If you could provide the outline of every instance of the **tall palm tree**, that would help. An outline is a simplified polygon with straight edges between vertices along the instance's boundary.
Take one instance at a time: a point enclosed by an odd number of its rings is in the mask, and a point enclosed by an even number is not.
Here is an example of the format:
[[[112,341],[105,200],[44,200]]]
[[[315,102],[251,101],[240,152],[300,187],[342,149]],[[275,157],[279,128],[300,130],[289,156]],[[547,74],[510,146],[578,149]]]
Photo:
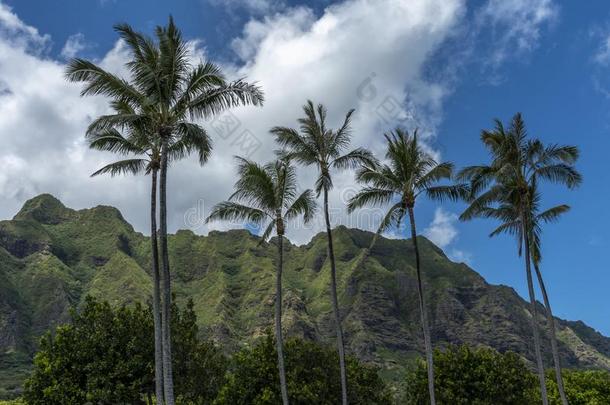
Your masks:
[[[151,175],[150,219],[151,223],[151,270],[153,281],[153,310],[155,357],[155,393],[158,404],[163,404],[163,375],[162,352],[162,337],[160,303],[160,278],[158,260],[158,248],[156,219],[157,215],[157,186],[160,156],[160,149],[158,139],[150,136],[147,130],[133,123],[128,129],[126,137],[117,128],[109,128],[100,132],[86,132],[90,148],[124,155],[134,155],[134,157],[113,162],[92,173],[92,177],[104,174],[109,174],[113,177],[120,174],[131,174],[135,175],[143,173]],[[131,108],[127,105],[119,103],[114,103],[114,108],[117,113],[125,112],[132,113]]]
[[[65,75],[69,81],[86,83],[81,95],[104,95],[115,101],[129,105],[134,113],[119,113],[101,116],[91,124],[90,131],[102,131],[109,128],[123,128],[135,122],[145,126],[158,141],[160,146],[159,167],[159,188],[160,222],[159,231],[163,286],[162,305],[163,386],[166,405],[174,405],[170,327],[171,291],[171,279],[167,240],[167,171],[171,144],[179,151],[174,157],[185,157],[193,152],[197,153],[201,164],[206,162],[211,149],[210,140],[204,128],[190,119],[209,118],[231,107],[248,104],[261,105],[263,101],[262,91],[255,85],[239,80],[232,82],[226,80],[219,67],[209,62],[192,63],[188,45],[170,16],[168,26],[155,28],[155,39],[135,31],[126,24],[116,25],[115,29],[128,48],[131,58],[126,64],[130,74],[128,79],[121,78],[86,60],[74,59],[69,64]]]
[[[354,110],[348,111],[342,126],[337,130],[328,129],[326,125],[327,110],[321,103],[316,107],[309,99],[303,109],[305,117],[299,119],[300,133],[296,130],[284,127],[275,127],[271,130],[280,146],[286,149],[284,154],[288,157],[303,165],[316,167],[319,175],[315,184],[315,188],[318,198],[323,192],[324,209],[328,246],[328,253],[331,269],[331,299],[335,322],[340,365],[340,369],[342,393],[342,403],[346,405],[348,401],[347,388],[347,375],[345,361],[344,339],[337,295],[336,266],[334,251],[328,200],[329,192],[333,186],[331,174],[331,169],[340,169],[353,168],[360,164],[370,164],[374,163],[374,158],[370,152],[362,148],[357,148],[347,153],[343,153],[349,146],[351,138],[350,120]]]
[[[357,180],[364,185],[363,189],[348,201],[348,213],[368,205],[381,206],[392,204],[378,228],[378,234],[393,226],[398,228],[407,214],[409,216],[411,236],[415,257],[419,302],[427,365],[429,393],[431,404],[435,404],[433,355],[421,269],[414,210],[417,198],[424,194],[430,199],[439,200],[447,199],[457,200],[465,195],[467,190],[464,185],[436,185],[442,180],[452,178],[453,164],[448,162],[439,163],[420,146],[417,137],[417,130],[411,137],[407,131],[397,128],[394,132],[384,135],[387,141],[386,164],[363,165],[357,172]]]
[[[537,212],[539,204],[538,181],[544,180],[565,185],[570,189],[579,185],[582,178],[573,166],[578,157],[578,149],[573,146],[544,145],[540,140],[528,140],[527,133],[522,116],[518,113],[513,118],[507,129],[498,119],[493,130],[484,130],[480,138],[491,154],[491,163],[487,165],[473,166],[465,168],[459,173],[458,178],[469,181],[471,190],[470,204],[460,217],[463,221],[478,217],[501,219],[502,223],[491,235],[508,232],[516,236],[519,242],[519,254],[523,251],[530,304],[536,361],[543,405],[548,403],[537,316],[536,300],[531,269],[532,261],[539,262],[539,222],[553,219],[566,210],[566,206],[559,206],[538,215]],[[556,344],[552,335],[553,352],[558,383],[563,388]],[[550,310],[547,296],[545,303],[548,317]],[[562,393],[562,402],[567,403],[564,392]]]
[[[262,235],[261,242],[266,241],[275,229],[277,236],[278,257],[276,279],[275,320],[276,341],[280,382],[282,401],[284,405],[289,403],[284,363],[282,329],[281,324],[282,308],[283,241],[285,233],[285,223],[302,215],[306,224],[311,220],[315,212],[315,199],[312,191],[308,189],[298,195],[296,173],[294,167],[286,160],[278,160],[263,166],[243,158],[238,158],[238,172],[239,178],[235,185],[235,191],[227,201],[216,204],[206,222],[214,220],[245,221],[261,226],[268,222],[266,229]]]

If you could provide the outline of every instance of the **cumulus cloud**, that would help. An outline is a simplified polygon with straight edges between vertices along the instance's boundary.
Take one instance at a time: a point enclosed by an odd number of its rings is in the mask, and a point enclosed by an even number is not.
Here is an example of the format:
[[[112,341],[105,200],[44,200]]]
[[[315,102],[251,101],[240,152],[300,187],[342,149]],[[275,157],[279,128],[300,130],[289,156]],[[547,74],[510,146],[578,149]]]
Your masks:
[[[278,11],[286,7],[284,0],[206,0],[211,4],[215,6],[222,6],[229,9],[243,9],[253,14],[260,15],[274,11]]]
[[[429,240],[442,249],[447,251],[449,256],[453,261],[469,263],[472,261],[472,257],[470,253],[464,251],[451,246],[457,239],[459,234],[456,224],[458,221],[458,216],[439,207],[436,210],[432,222],[422,232]]]
[[[459,0],[439,1],[384,1],[352,0],[328,7],[321,16],[316,16],[309,8],[300,7],[260,20],[251,20],[244,28],[243,35],[233,42],[233,46],[245,63],[234,72],[235,76],[245,76],[260,83],[265,90],[267,101],[263,110],[236,111],[243,125],[262,140],[264,145],[255,156],[263,160],[271,158],[274,147],[267,130],[274,125],[296,126],[296,119],[302,115],[301,107],[307,99],[329,106],[329,125],[338,126],[350,108],[356,108],[353,123],[353,146],[366,146],[379,154],[383,152],[383,133],[398,124],[412,127],[419,126],[426,138],[433,135],[442,115],[442,103],[448,93],[444,83],[427,81],[423,76],[423,70],[430,57],[446,39],[452,35],[452,30],[465,11],[465,3]],[[376,214],[348,218],[344,211],[343,190],[354,187],[352,172],[335,174],[336,189],[331,194],[331,205],[337,208],[336,222],[351,226],[374,229],[379,222]],[[307,187],[313,186],[315,173],[307,169],[302,171],[301,182]],[[304,241],[322,227],[299,231],[291,237]]]
[[[473,263],[473,257],[471,253],[458,249],[454,248],[447,253],[449,257],[452,261],[460,263],[465,263],[471,266]]]
[[[487,64],[492,71],[498,68],[511,55],[523,55],[537,48],[540,40],[542,30],[557,21],[559,14],[559,8],[554,0],[489,0],[476,14],[478,28],[486,36],[491,37],[491,49],[487,56]]]
[[[422,128],[423,138],[431,141],[442,118],[442,107],[451,90],[445,81],[428,79],[424,72],[436,52],[464,21],[466,14],[465,0],[345,0],[328,7],[319,16],[306,7],[284,8],[280,12],[250,20],[231,45],[241,59],[239,63],[222,66],[232,78],[245,77],[262,85],[267,100],[263,108],[243,107],[204,123],[214,141],[214,154],[206,167],[200,168],[195,159],[187,159],[172,166],[169,176],[169,230],[188,227],[203,234],[209,230],[202,223],[211,206],[230,195],[235,176],[232,155],[245,155],[260,161],[271,160],[275,146],[268,129],[275,125],[294,126],[307,99],[326,104],[329,108],[328,125],[338,126],[349,109],[356,108],[353,123],[353,146],[368,147],[380,155],[383,151],[382,133],[397,125]],[[80,98],[78,86],[64,81],[64,63],[45,56],[40,50],[51,39],[24,23],[6,6],[0,4],[0,117],[0,139],[4,147],[0,151],[0,217],[5,218],[15,213],[26,199],[43,192],[52,192],[70,206],[80,208],[100,204],[116,205],[139,231],[147,232],[149,180],[143,177],[89,178],[89,174],[116,157],[87,149],[83,136],[87,125],[96,117],[108,111],[107,100],[97,97]],[[352,172],[336,173],[331,198],[333,223],[375,230],[383,213],[379,209],[347,217],[344,202],[356,189]],[[123,65],[129,55],[120,41],[96,62],[121,75],[127,74]],[[301,244],[323,228],[322,220],[308,226],[293,226],[288,233],[292,240]],[[301,188],[313,187],[316,172],[303,168],[300,173]],[[199,41],[189,43],[196,59],[207,55]],[[77,54],[80,42],[76,38],[74,43],[65,47],[66,55]],[[214,223],[215,228],[233,226]]]
[[[85,39],[85,36],[81,33],[77,33],[70,36],[66,41],[60,53],[65,59],[69,59],[73,58],[82,51],[88,48],[90,46]]]
[[[0,2],[0,36],[5,43],[15,47],[26,48],[31,52],[39,52],[46,49],[50,41],[49,35],[41,35],[38,30],[34,27],[29,26],[23,23],[10,7]]]
[[[457,215],[446,211],[440,207],[436,209],[433,220],[429,226],[423,230],[423,234],[431,241],[438,246],[443,249],[453,242],[458,235],[458,231],[455,225],[458,219]]]
[[[599,46],[598,50],[594,56],[594,60],[601,65],[607,66],[610,62],[610,34],[603,39],[603,40]]]

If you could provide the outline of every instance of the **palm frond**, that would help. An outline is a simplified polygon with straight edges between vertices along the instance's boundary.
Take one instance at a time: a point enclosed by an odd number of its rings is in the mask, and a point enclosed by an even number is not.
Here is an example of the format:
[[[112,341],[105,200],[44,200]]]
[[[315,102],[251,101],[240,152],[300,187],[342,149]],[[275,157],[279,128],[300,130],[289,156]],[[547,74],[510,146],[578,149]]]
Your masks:
[[[270,132],[275,136],[276,141],[282,148],[286,148],[282,152],[282,157],[306,165],[308,165],[317,163],[318,156],[314,146],[313,146],[294,129],[283,127],[273,127]]]
[[[401,223],[403,219],[406,214],[406,210],[403,205],[399,202],[391,206],[378,227],[377,234],[381,234],[394,225],[395,227],[399,228]]]
[[[107,165],[98,170],[90,175],[93,177],[103,174],[109,174],[113,177],[117,175],[127,174],[131,174],[135,175],[145,171],[148,161],[144,159],[125,159],[127,160],[118,161]]]
[[[395,190],[389,189],[385,189],[373,187],[365,187],[361,190],[348,201],[347,208],[348,213],[352,213],[357,209],[370,205],[375,206],[382,206],[391,202],[396,196]]]
[[[582,176],[573,166],[561,163],[559,164],[555,164],[543,166],[535,170],[535,175],[539,177],[555,183],[564,184],[569,188],[576,188],[582,181]]]
[[[115,129],[110,129],[105,131],[89,135],[87,138],[89,141],[89,146],[90,148],[102,151],[107,151],[124,155],[131,154],[142,154],[146,152],[146,148],[133,142],[130,140],[125,138],[120,132]]]
[[[168,149],[168,157],[172,160],[180,160],[187,156],[193,152],[197,153],[199,162],[202,165],[206,163],[211,153],[212,147],[212,142],[205,129],[197,124],[185,122],[181,122],[176,127],[177,141],[171,144]]]
[[[548,223],[557,221],[561,215],[569,211],[570,210],[570,206],[563,204],[564,205],[559,205],[546,210],[542,212],[536,216],[536,222],[541,221]]]
[[[332,156],[339,156],[341,153],[341,151],[348,147],[351,141],[351,118],[354,112],[354,109],[351,109],[346,115],[344,121],[341,127],[336,131],[332,132],[327,146],[329,151]],[[321,120],[322,124],[324,124],[324,120]]]
[[[429,187],[424,190],[428,198],[442,202],[446,200],[455,201],[468,200],[470,196],[470,187],[466,184],[454,184],[456,185],[435,186]]]
[[[442,180],[447,179],[451,179],[454,167],[453,163],[446,162],[435,164],[437,162],[429,162],[433,166],[426,173],[419,177],[415,185],[416,189],[423,190]]]
[[[354,169],[360,166],[374,167],[378,165],[378,161],[370,151],[366,149],[362,148],[358,148],[351,151],[346,154],[335,159],[332,163],[332,167],[339,169]]]
[[[225,201],[215,205],[210,214],[206,219],[206,223],[218,220],[231,221],[245,221],[260,225],[268,215],[263,211],[259,209],[230,201]]]
[[[522,232],[521,224],[520,221],[513,221],[504,223],[499,226],[490,233],[488,237],[493,237],[503,233],[506,233],[513,236],[517,236],[519,240]]]
[[[242,79],[237,81],[205,91],[193,99],[189,104],[188,109],[193,118],[208,118],[221,112],[229,108],[244,105],[251,105],[258,106],[263,104],[264,100],[264,96],[262,90],[258,85],[245,82]]]
[[[136,104],[143,104],[144,96],[134,87],[125,80],[118,77],[106,71],[93,63],[83,59],[76,58],[70,61],[66,70],[66,78],[72,82],[81,82],[86,83],[81,92],[81,96],[90,95],[103,95],[115,99],[121,99]]]
[[[239,178],[235,184],[235,190],[228,200],[244,202],[248,204],[256,205],[259,208],[269,212],[277,210],[279,206],[279,201],[277,201],[276,187],[270,174],[265,168],[256,163],[244,158],[236,157],[238,164],[238,174]]]
[[[275,228],[276,226],[276,220],[274,219],[270,221],[270,222],[261,236],[261,240],[259,241],[259,245],[268,240],[271,234]]]
[[[309,223],[313,218],[316,212],[316,200],[312,190],[307,189],[303,192],[292,204],[286,211],[284,216],[286,220],[290,220],[302,215],[305,223]]]

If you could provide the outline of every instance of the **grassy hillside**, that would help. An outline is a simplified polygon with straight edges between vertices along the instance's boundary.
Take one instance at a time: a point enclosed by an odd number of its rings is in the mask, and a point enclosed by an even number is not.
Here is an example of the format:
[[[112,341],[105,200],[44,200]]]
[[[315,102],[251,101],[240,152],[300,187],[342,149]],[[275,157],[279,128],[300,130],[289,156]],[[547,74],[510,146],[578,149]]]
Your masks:
[[[16,390],[26,373],[39,336],[53,326],[66,321],[69,308],[80,304],[88,293],[117,304],[148,301],[151,293],[149,240],[130,226],[115,208],[102,206],[78,211],[69,209],[51,195],[41,195],[27,202],[13,220],[0,222],[0,398]],[[217,340],[229,351],[251,342],[272,325],[276,247],[273,242],[259,244],[260,240],[246,231],[211,232],[208,236],[199,236],[189,231],[180,231],[169,239],[175,293],[180,303],[192,297],[202,333]],[[420,332],[413,252],[410,242],[381,238],[362,266],[354,266],[373,235],[368,232],[340,227],[335,232],[339,284],[339,297],[344,319],[347,350],[362,359],[382,366],[387,379],[399,378],[409,360],[421,355],[423,344]],[[529,360],[534,358],[527,304],[509,287],[488,285],[481,276],[464,264],[451,262],[440,249],[422,237],[423,268],[430,309],[432,334],[435,346],[464,343],[489,346],[501,351],[512,350]],[[285,308],[284,325],[289,334],[332,343],[334,336],[329,296],[329,265],[327,260],[325,234],[318,234],[305,246],[286,245]],[[559,320],[560,352],[564,366],[610,368],[610,340],[582,323]],[[551,364],[547,332],[542,335],[547,365]]]

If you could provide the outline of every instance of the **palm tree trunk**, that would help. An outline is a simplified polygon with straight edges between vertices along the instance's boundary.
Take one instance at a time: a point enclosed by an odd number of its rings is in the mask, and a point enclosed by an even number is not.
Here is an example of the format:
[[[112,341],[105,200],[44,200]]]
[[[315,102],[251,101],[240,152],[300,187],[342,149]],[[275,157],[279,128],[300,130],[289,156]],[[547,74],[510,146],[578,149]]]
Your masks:
[[[165,405],[174,405],[174,400],[172,366],[171,331],[171,285],[169,261],[167,241],[167,202],[166,198],[167,172],[167,136],[162,136],[161,164],[160,177],[160,239],[161,257],[163,273],[163,294],[162,327],[163,361],[163,381],[165,400]]]
[[[436,405],[435,396],[434,375],[433,356],[430,333],[426,311],[426,307],[421,274],[420,258],[417,240],[417,236],[415,220],[413,207],[408,207],[411,230],[411,237],[415,253],[417,278],[420,312],[422,324],[426,356],[428,376],[428,384],[430,400],[431,405]]]
[[[160,279],[158,259],[157,232],[156,216],[157,214],[157,183],[158,169],[152,169],[151,200],[151,247],[153,287],[153,309],[154,331],[155,359],[155,386],[156,404],[163,405],[164,401],[163,386],[163,367],[162,344],[162,332],[160,308]]]
[[[531,260],[527,220],[523,214],[522,218],[524,242],[525,256],[526,272],[531,311],[535,350],[536,361],[541,393],[542,402],[544,405],[548,405],[548,401],[545,378],[544,367],[541,352],[541,348],[538,324],[537,315],[536,301],[532,278],[531,265]]]
[[[342,405],[348,405],[347,387],[347,376],[345,362],[345,353],[343,337],[343,333],[337,295],[336,268],[329,212],[328,199],[328,191],[325,187],[324,192],[324,211],[326,224],[328,244],[328,254],[331,266],[331,296],[332,304],[335,320],[338,350],[339,354],[340,370],[342,394]]]
[[[555,371],[559,394],[563,405],[568,405],[568,401],[565,393],[561,371],[561,367],[556,336],[556,326],[547,292],[544,283],[538,264],[534,263],[534,267],[542,294],[546,310],[547,320],[549,324],[549,328],[551,339],[551,345]]]
[[[276,277],[276,291],[275,314],[276,344],[277,348],[278,364],[282,401],[284,405],[289,405],[287,386],[284,360],[283,347],[282,326],[281,322],[282,318],[282,283],[283,261],[283,234],[278,234],[278,265]]]

